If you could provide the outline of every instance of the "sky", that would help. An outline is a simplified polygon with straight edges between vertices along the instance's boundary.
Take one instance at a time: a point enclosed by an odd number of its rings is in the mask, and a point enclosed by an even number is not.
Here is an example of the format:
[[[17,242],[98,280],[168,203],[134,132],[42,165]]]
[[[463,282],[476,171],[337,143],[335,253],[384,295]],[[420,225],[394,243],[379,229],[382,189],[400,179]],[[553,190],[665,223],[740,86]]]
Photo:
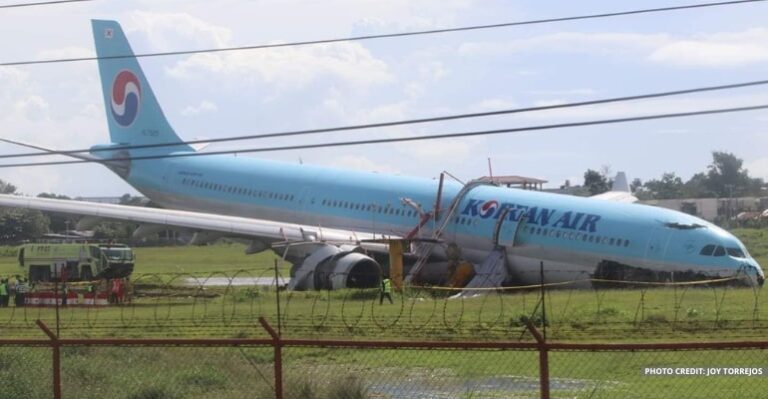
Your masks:
[[[145,58],[139,60],[170,122],[183,139],[208,138],[349,125],[571,102],[764,79],[768,78],[768,4],[764,3],[422,36],[245,51]],[[95,55],[89,19],[112,19],[120,21],[136,53],[264,44],[508,22],[694,3],[690,1],[617,1],[334,0],[322,1],[276,0],[98,0],[87,2],[0,10],[0,62],[7,62]],[[444,170],[464,180],[487,175],[490,157],[494,175],[523,175],[549,180],[548,187],[581,183],[585,170],[607,167],[644,181],[672,171],[685,179],[707,168],[713,151],[729,151],[743,159],[752,176],[768,178],[768,110],[742,113],[446,140],[262,153],[254,156],[278,160],[434,178]],[[0,136],[66,150],[110,142],[96,61],[0,67]],[[671,98],[514,115],[338,133],[315,137],[213,144],[205,150],[216,150],[507,128],[735,106],[768,104],[768,87],[759,87]],[[0,178],[17,186],[25,195],[52,192],[73,196],[116,196],[137,192],[101,165],[0,168]],[[28,150],[2,144],[0,155]]]

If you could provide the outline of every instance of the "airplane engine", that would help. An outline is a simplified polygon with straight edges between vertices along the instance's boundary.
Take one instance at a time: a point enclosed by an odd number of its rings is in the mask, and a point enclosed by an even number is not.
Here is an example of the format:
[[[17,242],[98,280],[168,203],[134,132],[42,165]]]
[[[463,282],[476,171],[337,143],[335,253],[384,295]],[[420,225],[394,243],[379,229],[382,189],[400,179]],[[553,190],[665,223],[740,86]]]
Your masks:
[[[323,245],[311,253],[302,261],[294,263],[291,273],[291,280],[288,286],[289,289],[300,290],[320,289],[331,290],[346,288],[374,288],[379,286],[382,273],[381,265],[374,259],[353,249],[336,247],[331,245]]]

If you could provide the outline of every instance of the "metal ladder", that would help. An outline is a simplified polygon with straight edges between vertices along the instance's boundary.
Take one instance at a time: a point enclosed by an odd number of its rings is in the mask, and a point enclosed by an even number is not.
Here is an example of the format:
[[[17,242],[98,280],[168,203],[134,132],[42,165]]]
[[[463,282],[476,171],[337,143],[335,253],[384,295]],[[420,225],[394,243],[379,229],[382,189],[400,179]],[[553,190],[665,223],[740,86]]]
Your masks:
[[[417,260],[411,268],[405,279],[406,284],[412,283],[413,278],[419,274],[432,253],[435,246],[438,242],[444,230],[449,224],[459,205],[465,196],[474,188],[483,185],[494,185],[486,179],[476,179],[466,183],[452,201],[447,212],[443,214],[437,228],[433,232],[431,241],[418,243],[415,252],[417,256]]]

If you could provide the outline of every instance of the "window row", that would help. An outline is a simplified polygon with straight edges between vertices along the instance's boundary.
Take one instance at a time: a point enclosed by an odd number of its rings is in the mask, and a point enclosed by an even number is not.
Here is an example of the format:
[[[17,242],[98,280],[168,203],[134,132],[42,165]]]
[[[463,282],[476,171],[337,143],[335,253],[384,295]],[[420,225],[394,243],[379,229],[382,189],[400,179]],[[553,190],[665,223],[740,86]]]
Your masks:
[[[418,216],[416,211],[402,207],[402,208],[391,207],[389,204],[385,206],[381,206],[374,204],[366,204],[353,202],[342,200],[323,199],[321,202],[321,206],[340,208],[374,213],[394,215],[399,216],[414,217]]]
[[[622,238],[603,236],[570,231],[564,231],[557,229],[549,229],[540,227],[526,226],[523,230],[529,234],[534,235],[546,236],[584,242],[619,247],[628,247],[630,244],[630,240]]]
[[[209,190],[256,198],[270,199],[288,201],[294,201],[295,197],[293,194],[289,194],[274,192],[263,190],[257,190],[241,187],[215,183],[187,178],[182,178],[182,184],[187,186]]]

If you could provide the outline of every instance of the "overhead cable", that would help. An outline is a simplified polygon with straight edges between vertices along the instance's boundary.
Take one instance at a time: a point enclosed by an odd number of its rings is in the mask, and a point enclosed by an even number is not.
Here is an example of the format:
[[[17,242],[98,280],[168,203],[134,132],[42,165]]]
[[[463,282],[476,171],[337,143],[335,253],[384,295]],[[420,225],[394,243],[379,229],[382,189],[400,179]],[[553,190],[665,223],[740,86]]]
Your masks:
[[[454,32],[481,30],[540,24],[614,17],[643,14],[675,11],[763,2],[768,0],[736,0],[707,3],[702,3],[664,7],[631,10],[615,12],[552,18],[490,24],[405,32],[355,36],[343,38],[322,39],[283,43],[237,46],[220,48],[144,53],[129,55],[122,55],[95,57],[80,57],[8,62],[0,63],[0,66],[12,66],[90,61],[105,59],[115,59],[153,57],[164,56],[237,51],[322,44],[414,36],[440,34]]]
[[[130,161],[171,158],[182,158],[204,156],[266,152],[334,147],[428,140],[493,135],[508,133],[514,133],[600,125],[686,117],[720,114],[768,109],[768,103],[759,105],[662,114],[656,114],[632,117],[574,122],[513,128],[438,134],[389,138],[307,144],[271,147],[252,148],[206,152],[182,152],[160,155],[118,157],[102,160],[80,160],[0,164],[0,168],[23,167],[61,165],[87,163],[108,163],[120,161]]]
[[[12,4],[0,5],[0,9],[16,8],[37,6],[52,5],[62,4],[67,3],[72,3],[89,2],[95,0],[55,0],[53,1],[45,1],[26,3],[16,3]]]
[[[49,152],[31,152],[0,155],[0,159],[27,157],[59,155],[73,155],[85,153],[96,153],[106,151],[126,150],[190,145],[286,137],[377,128],[464,119],[561,109],[621,102],[681,95],[723,90],[727,90],[768,84],[768,80],[760,80],[722,85],[701,87],[671,91],[651,93],[568,103],[490,111],[484,112],[458,114],[375,123],[322,128],[224,137],[220,138],[189,140],[189,141],[117,146],[108,148],[91,150],[87,148]]]

